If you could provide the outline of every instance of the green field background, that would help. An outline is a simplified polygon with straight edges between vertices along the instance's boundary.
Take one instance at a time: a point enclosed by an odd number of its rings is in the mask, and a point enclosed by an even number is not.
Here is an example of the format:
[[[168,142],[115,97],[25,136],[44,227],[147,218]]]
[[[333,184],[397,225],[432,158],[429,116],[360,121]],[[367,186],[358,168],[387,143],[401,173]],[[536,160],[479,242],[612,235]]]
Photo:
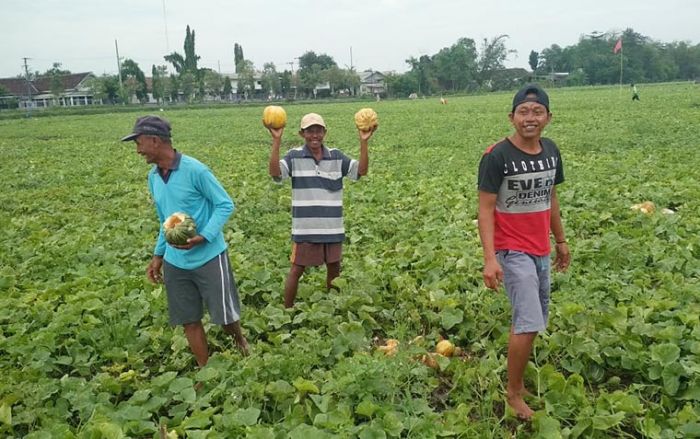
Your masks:
[[[505,358],[510,316],[506,294],[484,289],[481,277],[482,256],[476,225],[476,170],[483,149],[512,132],[508,119],[512,94],[453,97],[443,106],[438,98],[364,103],[289,104],[282,150],[302,144],[296,128],[303,113],[322,113],[329,127],[325,143],[357,158],[360,150],[352,115],[365,105],[379,113],[379,129],[371,140],[369,176],[345,185],[346,241],[340,292],[325,292],[325,271],[313,269],[302,280],[295,309],[283,310],[282,297],[290,247],[290,186],[274,184],[266,173],[271,140],[261,123],[262,106],[235,106],[204,109],[142,109],[132,112],[0,120],[0,212],[3,230],[0,255],[0,433],[6,437],[160,437],[162,431],[173,437],[214,438],[429,437],[699,437],[700,429],[700,88],[693,83],[640,86],[641,102],[632,102],[628,88],[551,89],[552,122],[543,135],[557,141],[564,161],[566,182],[557,189],[573,258],[570,272],[554,275],[549,331],[539,337],[526,376],[537,413],[532,423],[521,424],[504,413]],[[207,163],[235,201],[236,209],[224,230],[244,307],[242,320],[253,354],[243,359],[218,327],[207,324],[212,355],[209,366],[198,371],[180,328],[169,328],[164,290],[147,282],[145,276],[159,225],[146,185],[147,166],[133,144],[118,141],[130,132],[136,117],[152,111],[172,121],[174,147]],[[443,336],[464,349],[461,357],[440,360],[440,370],[429,369],[418,360]],[[400,340],[399,354],[389,358],[374,349],[388,337]],[[648,216],[629,208],[650,200],[658,209]],[[200,393],[192,388],[197,381],[205,383]]]

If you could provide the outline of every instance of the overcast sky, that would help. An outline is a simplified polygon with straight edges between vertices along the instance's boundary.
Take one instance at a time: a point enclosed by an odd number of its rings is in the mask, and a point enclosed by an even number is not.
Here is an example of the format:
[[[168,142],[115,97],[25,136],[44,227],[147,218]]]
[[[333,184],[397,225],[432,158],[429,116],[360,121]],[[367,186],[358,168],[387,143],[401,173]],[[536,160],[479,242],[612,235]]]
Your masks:
[[[475,39],[478,48],[483,39],[508,33],[507,47],[518,51],[507,60],[507,67],[527,67],[530,50],[540,51],[554,43],[564,46],[575,44],[582,35],[594,32],[620,32],[628,27],[657,41],[668,42],[684,40],[700,44],[700,0],[580,0],[576,1],[548,0],[337,0],[330,1],[290,0],[244,1],[204,0],[0,0],[0,27],[2,38],[0,49],[0,77],[13,77],[23,73],[23,58],[27,56],[30,71],[46,71],[55,61],[71,72],[117,73],[115,39],[121,57],[133,59],[149,77],[152,64],[167,64],[162,56],[173,51],[182,53],[187,24],[196,32],[196,52],[201,58],[198,65],[228,73],[234,71],[234,42],[242,45],[244,56],[260,68],[267,62],[273,62],[279,71],[291,68],[289,63],[309,50],[330,55],[340,67],[353,66],[359,71],[369,69],[407,71],[405,60],[412,56],[431,55],[465,37]]]

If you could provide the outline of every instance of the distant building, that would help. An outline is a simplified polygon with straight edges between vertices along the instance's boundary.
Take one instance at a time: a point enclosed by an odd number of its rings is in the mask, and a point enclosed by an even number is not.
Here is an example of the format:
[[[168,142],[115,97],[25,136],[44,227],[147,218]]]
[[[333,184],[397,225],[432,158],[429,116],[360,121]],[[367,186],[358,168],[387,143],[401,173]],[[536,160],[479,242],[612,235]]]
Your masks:
[[[484,81],[484,86],[489,89],[495,90],[508,89],[519,86],[521,84],[532,81],[534,77],[533,73],[523,68],[506,68],[491,71],[490,78]]]
[[[55,105],[67,107],[93,105],[93,94],[88,84],[90,79],[95,77],[91,72],[69,74],[60,76],[61,90],[56,96],[52,91],[52,76],[40,76],[28,82],[22,78],[0,78],[0,85],[7,91],[6,95],[0,97],[0,101],[11,102],[16,102],[19,108],[43,108]],[[31,94],[31,100],[28,99]]]
[[[385,79],[386,75],[382,72],[370,70],[366,70],[358,73],[360,80],[360,84],[359,95],[381,95],[386,92],[385,83]]]

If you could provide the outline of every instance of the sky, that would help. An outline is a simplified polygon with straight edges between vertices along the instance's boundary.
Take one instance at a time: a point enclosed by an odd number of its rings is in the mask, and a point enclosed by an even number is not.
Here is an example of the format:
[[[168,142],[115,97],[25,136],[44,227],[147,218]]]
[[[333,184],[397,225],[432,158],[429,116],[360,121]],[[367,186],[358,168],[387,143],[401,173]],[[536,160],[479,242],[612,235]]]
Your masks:
[[[559,0],[330,0],[323,1],[297,0],[236,1],[225,0],[0,0],[0,27],[3,43],[0,47],[0,77],[15,77],[24,73],[24,57],[30,72],[45,72],[56,61],[65,69],[75,73],[115,74],[118,70],[115,40],[121,59],[133,59],[149,77],[152,65],[166,65],[163,56],[174,51],[184,54],[183,44],[187,25],[195,31],[195,49],[200,58],[198,67],[207,67],[223,73],[234,72],[234,43],[241,44],[245,58],[252,61],[259,70],[268,62],[274,63],[278,71],[298,68],[298,57],[308,51],[331,56],[341,68],[353,67],[358,71],[369,70],[406,72],[408,58],[434,54],[464,37],[471,38],[480,46],[483,41],[507,33],[506,47],[518,51],[506,60],[507,67],[527,67],[530,50],[540,51],[554,44],[564,47],[575,44],[582,36],[596,31],[618,33],[630,27],[641,34],[661,42],[685,41],[700,44],[700,0],[580,0],[575,2]]]

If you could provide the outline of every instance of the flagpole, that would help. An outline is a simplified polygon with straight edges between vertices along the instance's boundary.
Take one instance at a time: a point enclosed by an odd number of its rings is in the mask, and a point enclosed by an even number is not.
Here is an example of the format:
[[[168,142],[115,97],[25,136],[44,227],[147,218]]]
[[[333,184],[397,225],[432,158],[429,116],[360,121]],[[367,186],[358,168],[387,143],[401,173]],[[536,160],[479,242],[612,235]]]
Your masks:
[[[623,69],[623,47],[621,47],[619,53],[620,51],[620,90],[622,90]]]

